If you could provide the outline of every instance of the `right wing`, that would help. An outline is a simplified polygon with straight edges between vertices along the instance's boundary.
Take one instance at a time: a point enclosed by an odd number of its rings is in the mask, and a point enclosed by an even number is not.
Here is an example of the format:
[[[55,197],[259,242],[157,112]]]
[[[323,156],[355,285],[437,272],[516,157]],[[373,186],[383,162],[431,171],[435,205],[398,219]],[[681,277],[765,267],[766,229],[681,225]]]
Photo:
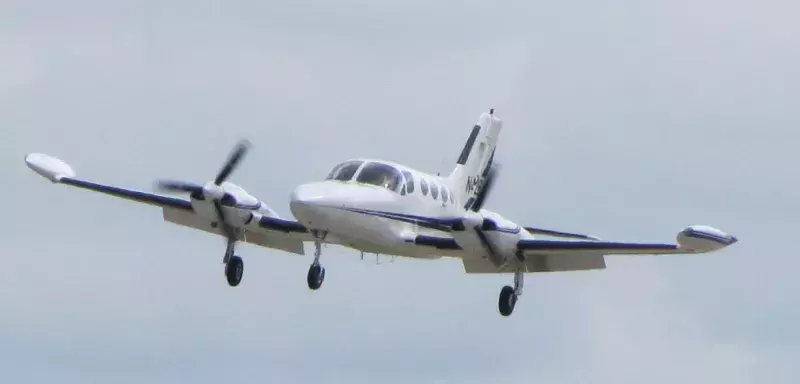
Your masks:
[[[47,155],[35,153],[26,156],[25,161],[29,168],[54,183],[67,185],[116,197],[162,208],[164,220],[176,224],[224,236],[221,230],[212,225],[213,221],[196,213],[191,202],[184,199],[97,183],[77,178],[73,169],[61,160]],[[245,227],[244,236],[240,236],[240,240],[253,244],[278,249],[297,254],[304,254],[304,242],[313,240],[308,230],[297,221],[261,215],[260,213],[253,213],[259,217]]]

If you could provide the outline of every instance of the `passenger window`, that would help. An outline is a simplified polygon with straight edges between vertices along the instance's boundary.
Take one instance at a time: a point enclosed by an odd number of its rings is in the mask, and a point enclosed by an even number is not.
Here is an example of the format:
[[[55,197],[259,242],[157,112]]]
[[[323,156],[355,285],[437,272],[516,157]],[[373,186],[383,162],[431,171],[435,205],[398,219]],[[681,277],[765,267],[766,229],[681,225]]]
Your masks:
[[[336,166],[326,177],[326,180],[332,180],[347,181],[351,180],[354,175],[363,162],[361,161],[349,161]]]
[[[445,204],[448,200],[448,191],[446,187],[442,185],[441,190],[441,194],[442,200]]]
[[[405,178],[406,182],[406,192],[410,194],[414,192],[415,188],[413,175],[409,172],[408,171],[404,171],[402,172]]]
[[[420,185],[421,191],[424,196],[427,196],[428,192],[428,184],[426,180],[424,179],[420,179]]]
[[[436,184],[432,183],[430,184],[430,188],[431,196],[432,196],[434,200],[438,199],[438,188]]]

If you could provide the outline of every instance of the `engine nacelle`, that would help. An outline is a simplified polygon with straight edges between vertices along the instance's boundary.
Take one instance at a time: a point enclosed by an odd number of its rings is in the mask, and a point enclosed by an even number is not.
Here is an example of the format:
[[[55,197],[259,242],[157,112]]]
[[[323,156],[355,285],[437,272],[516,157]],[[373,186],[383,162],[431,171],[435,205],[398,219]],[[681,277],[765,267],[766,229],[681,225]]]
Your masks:
[[[477,212],[469,211],[462,221],[464,230],[457,230],[452,232],[454,238],[461,248],[477,255],[488,258],[498,268],[513,260],[517,247],[518,241],[523,237],[522,227],[504,218],[497,213],[485,210]]]
[[[230,214],[226,215],[230,223],[236,226],[242,226],[251,220],[251,213],[258,213],[264,216],[275,217],[279,217],[273,209],[263,202],[250,194],[242,188],[232,183],[224,182],[221,185],[224,194],[220,201],[229,213],[231,208],[235,209],[236,215]],[[202,200],[193,199],[192,203],[197,213],[214,220],[217,220],[217,213],[210,201],[205,198],[201,197]]]
[[[737,242],[737,238],[718,229],[709,226],[697,225],[692,225],[678,233],[676,240],[680,248],[688,251],[697,252],[711,252],[731,245]]]
[[[504,264],[514,257],[517,250],[519,241],[523,238],[524,234],[521,226],[516,223],[504,218],[500,214],[486,210],[479,211],[484,217],[482,229],[495,252],[499,255],[502,255],[502,262]]]

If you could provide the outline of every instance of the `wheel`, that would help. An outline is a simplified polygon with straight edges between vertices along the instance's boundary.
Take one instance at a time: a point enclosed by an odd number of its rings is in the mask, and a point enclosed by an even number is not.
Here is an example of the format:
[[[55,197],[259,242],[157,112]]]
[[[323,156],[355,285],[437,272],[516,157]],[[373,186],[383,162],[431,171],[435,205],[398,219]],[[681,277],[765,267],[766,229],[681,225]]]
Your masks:
[[[513,311],[517,300],[517,296],[514,291],[514,288],[510,286],[504,286],[501,291],[499,297],[498,305],[501,315],[505,316],[509,316]]]
[[[319,289],[322,284],[324,280],[325,274],[325,268],[318,264],[314,264],[310,266],[308,273],[307,278],[308,287],[313,290]]]
[[[243,261],[241,257],[233,255],[229,260],[225,267],[225,272],[228,283],[231,287],[238,286],[241,281],[243,273]]]

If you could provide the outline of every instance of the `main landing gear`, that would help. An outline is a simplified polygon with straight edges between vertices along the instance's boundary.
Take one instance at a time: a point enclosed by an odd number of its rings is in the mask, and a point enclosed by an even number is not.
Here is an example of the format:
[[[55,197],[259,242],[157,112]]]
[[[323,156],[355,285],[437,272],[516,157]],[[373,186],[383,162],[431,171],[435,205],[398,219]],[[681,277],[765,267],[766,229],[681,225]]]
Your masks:
[[[223,261],[225,265],[225,273],[228,284],[232,287],[235,287],[239,285],[241,281],[243,273],[243,261],[241,257],[234,254],[234,243],[230,240],[227,246],[225,255]]]
[[[523,281],[524,278],[523,271],[520,269],[515,272],[514,283],[514,287],[508,286],[504,286],[501,291],[499,296],[498,307],[500,313],[504,316],[509,316],[514,310],[518,297],[522,295]]]
[[[327,233],[325,232],[314,230],[312,233],[315,239],[314,243],[315,245],[315,249],[314,260],[310,266],[307,276],[307,281],[309,289],[316,290],[320,288],[325,278],[325,268],[321,266],[320,261],[322,243],[324,240]]]
[[[524,279],[524,272],[525,258],[522,253],[517,253],[516,256],[520,263],[514,274],[514,286],[505,286],[502,288],[499,296],[498,305],[499,312],[504,316],[510,316],[514,309],[518,299],[522,294]]]

